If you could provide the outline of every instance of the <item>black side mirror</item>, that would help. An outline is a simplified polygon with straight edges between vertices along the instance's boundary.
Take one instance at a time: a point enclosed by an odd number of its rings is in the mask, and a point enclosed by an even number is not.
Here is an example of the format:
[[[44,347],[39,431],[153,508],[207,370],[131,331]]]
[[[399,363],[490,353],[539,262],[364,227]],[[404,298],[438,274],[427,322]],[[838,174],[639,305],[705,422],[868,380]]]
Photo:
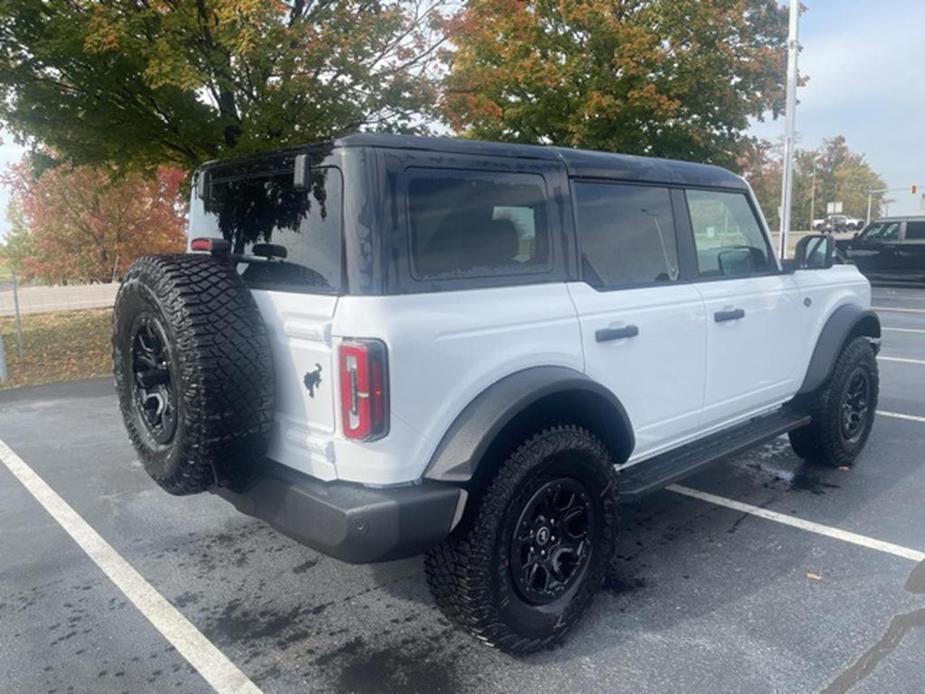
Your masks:
[[[814,234],[805,236],[797,243],[794,258],[796,269],[829,269],[834,264],[836,252],[836,246],[834,238],[828,234]]]

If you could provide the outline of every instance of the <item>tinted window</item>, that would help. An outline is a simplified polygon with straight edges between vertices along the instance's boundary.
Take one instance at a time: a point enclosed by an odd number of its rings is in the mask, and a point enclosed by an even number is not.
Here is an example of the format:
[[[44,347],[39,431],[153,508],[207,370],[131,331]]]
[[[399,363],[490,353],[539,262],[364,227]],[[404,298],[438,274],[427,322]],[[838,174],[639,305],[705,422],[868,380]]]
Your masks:
[[[871,225],[865,232],[863,238],[869,241],[893,241],[898,239],[900,234],[900,222],[879,222]]]
[[[906,224],[906,240],[925,240],[925,221],[908,221]]]
[[[544,179],[537,175],[411,169],[408,173],[408,185],[412,272],[416,279],[446,279],[528,274],[546,271],[549,267],[549,237]]]
[[[701,276],[732,276],[766,272],[776,269],[771,257],[770,249],[756,217],[744,194],[714,191],[688,190],[686,194],[693,230],[699,270]]]
[[[210,184],[204,200],[194,196],[190,217],[192,237],[219,236],[231,241],[233,253],[244,255],[248,261],[239,264],[238,268],[247,284],[256,288],[325,293],[338,292],[342,282],[342,178],[339,170],[331,167],[310,169],[308,189],[296,189],[293,183],[294,163],[291,157],[285,160],[221,166],[210,171]]]
[[[606,288],[650,283],[675,281],[679,277],[676,239],[669,191],[663,188],[588,182],[577,182],[574,187],[576,196],[578,231],[581,248],[584,279],[593,286]]]

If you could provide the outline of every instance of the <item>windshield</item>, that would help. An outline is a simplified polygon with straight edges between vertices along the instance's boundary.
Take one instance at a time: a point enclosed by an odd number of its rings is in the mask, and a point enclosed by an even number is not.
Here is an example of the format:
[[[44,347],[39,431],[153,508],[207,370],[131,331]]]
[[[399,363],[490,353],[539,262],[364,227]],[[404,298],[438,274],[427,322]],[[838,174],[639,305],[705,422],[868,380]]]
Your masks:
[[[294,184],[294,155],[245,163],[218,165],[208,168],[202,198],[194,193],[190,217],[190,237],[221,237],[231,242],[233,253],[243,257],[237,268],[247,284],[253,288],[320,293],[337,293],[342,287],[342,175],[336,167],[309,168],[306,186],[297,188]]]

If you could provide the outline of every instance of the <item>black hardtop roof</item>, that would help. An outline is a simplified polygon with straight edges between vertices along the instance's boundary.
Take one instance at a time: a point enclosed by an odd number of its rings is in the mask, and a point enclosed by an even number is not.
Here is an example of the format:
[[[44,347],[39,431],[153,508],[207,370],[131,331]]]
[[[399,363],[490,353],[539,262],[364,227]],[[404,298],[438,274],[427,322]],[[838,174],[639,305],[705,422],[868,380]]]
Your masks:
[[[492,156],[555,160],[563,162],[572,176],[617,178],[634,181],[659,182],[687,185],[746,189],[746,184],[739,176],[718,166],[675,160],[542,145],[503,143],[451,137],[431,137],[389,134],[359,133],[333,140],[334,147],[374,147],[446,152]]]
[[[892,215],[876,218],[870,223],[888,222],[911,221],[925,221],[925,213],[920,214]]]
[[[651,182],[692,186],[717,187],[744,190],[748,188],[743,179],[726,169],[712,165],[675,160],[542,145],[503,143],[451,137],[431,137],[391,134],[357,133],[330,140],[237,158],[207,162],[201,168],[237,166],[252,162],[256,164],[281,156],[293,156],[301,152],[321,152],[338,148],[367,147],[411,150],[560,161],[567,167],[569,175],[578,177],[622,179],[628,181]]]

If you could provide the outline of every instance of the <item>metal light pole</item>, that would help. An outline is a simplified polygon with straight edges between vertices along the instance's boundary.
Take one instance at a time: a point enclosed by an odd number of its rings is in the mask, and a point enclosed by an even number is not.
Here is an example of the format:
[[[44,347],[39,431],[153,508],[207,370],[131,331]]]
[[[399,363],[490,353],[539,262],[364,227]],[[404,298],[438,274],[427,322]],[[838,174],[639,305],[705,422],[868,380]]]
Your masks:
[[[810,214],[810,220],[808,228],[809,232],[814,230],[813,224],[814,222],[815,202],[815,184],[817,163],[820,157],[818,155],[813,158],[812,171],[811,197]]]
[[[16,271],[12,270],[12,286],[17,337],[18,355],[20,359],[24,359],[24,348],[22,331],[20,310],[18,294],[18,287]]]
[[[800,5],[800,0],[790,0],[789,18],[787,79],[786,90],[786,102],[781,208],[780,247],[780,258],[786,257],[788,237],[790,228],[792,200],[793,166],[795,123],[796,93],[798,74],[797,62],[798,54],[798,29]]]

